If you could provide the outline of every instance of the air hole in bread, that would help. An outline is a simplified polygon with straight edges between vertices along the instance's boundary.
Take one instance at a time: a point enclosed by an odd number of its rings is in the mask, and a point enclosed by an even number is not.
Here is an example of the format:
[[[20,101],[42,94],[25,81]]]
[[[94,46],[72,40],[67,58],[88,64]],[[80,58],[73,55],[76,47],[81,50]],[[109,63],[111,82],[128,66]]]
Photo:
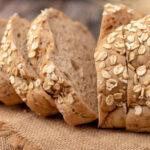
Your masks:
[[[76,71],[80,68],[76,62],[72,59],[71,58],[71,63],[73,67]]]

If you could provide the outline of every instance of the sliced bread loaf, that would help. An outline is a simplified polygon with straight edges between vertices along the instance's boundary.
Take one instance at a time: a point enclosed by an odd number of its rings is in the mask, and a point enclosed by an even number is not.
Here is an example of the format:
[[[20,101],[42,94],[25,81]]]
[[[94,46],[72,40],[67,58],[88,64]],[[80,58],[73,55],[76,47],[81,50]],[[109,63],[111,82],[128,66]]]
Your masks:
[[[127,94],[128,108],[128,112],[127,116],[126,125],[128,130],[132,130],[140,132],[145,131],[150,132],[150,59],[149,61],[150,55],[150,16],[147,16],[137,21],[131,21],[131,23],[124,27],[124,36],[126,48],[126,57],[128,68],[128,76],[129,74],[128,83]]]
[[[138,14],[132,10],[123,5],[115,5],[107,4],[104,8],[104,10],[100,35],[97,46],[95,54],[95,59],[97,74],[97,82],[98,102],[99,122],[99,126],[105,128],[125,128],[126,126],[127,103],[127,82],[128,77],[126,57],[126,49],[124,41],[124,33],[123,29],[125,24],[129,23],[132,19],[136,19],[142,15]],[[124,26],[119,26],[122,25]]]
[[[109,3],[108,2],[105,6],[104,4],[104,8],[102,16],[100,32],[100,36],[99,39],[102,39],[103,38],[110,33],[115,29],[120,26],[123,25],[127,24],[132,20],[137,20],[137,19],[142,17],[144,15],[142,14],[137,12],[130,8],[125,5],[121,4],[117,5],[113,5]]]
[[[9,105],[16,104],[21,102],[21,100],[18,95],[17,95],[15,91],[12,87],[9,81],[9,79],[6,73],[1,70],[0,73],[0,101],[7,105]],[[7,22],[6,20],[1,19],[0,22],[0,42],[2,38],[3,37]],[[0,56],[1,61],[0,65],[2,65],[4,63],[3,60],[5,56],[4,55],[0,55],[1,57]]]
[[[4,35],[2,39],[2,44],[1,48],[0,55],[5,56],[3,60],[2,69],[5,73],[6,72],[9,77],[9,80],[16,92],[26,104],[30,107],[32,111],[36,112],[38,114],[46,116],[49,115],[53,114],[57,112],[55,105],[56,104],[52,101],[50,96],[46,94],[41,86],[41,81],[38,77],[38,76],[31,66],[27,56],[27,46],[26,48],[27,40],[27,33],[30,26],[30,23],[26,20],[22,18],[17,15],[13,15],[9,20],[6,27]]]
[[[46,10],[45,10],[35,19],[31,25],[28,35],[28,56],[33,66],[43,81],[43,87],[48,94],[52,96],[56,103],[58,109],[63,116],[66,122],[71,125],[76,125],[84,123],[94,121],[97,117],[97,111],[96,88],[96,74],[93,55],[94,55],[95,40],[89,32],[84,26],[77,22],[71,20],[61,12],[57,10],[51,8]]]

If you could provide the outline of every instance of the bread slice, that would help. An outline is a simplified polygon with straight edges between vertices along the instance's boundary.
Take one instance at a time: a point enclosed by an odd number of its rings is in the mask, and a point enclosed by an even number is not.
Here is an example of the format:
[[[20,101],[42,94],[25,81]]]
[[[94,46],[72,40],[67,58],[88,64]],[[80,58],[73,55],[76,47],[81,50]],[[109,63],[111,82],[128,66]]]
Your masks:
[[[140,132],[145,131],[146,131],[150,132],[150,80],[150,59],[149,61],[150,55],[150,16],[147,16],[137,21],[133,21],[124,28],[126,51],[126,56],[128,67],[128,75],[129,73],[128,84],[127,94],[128,98],[128,105],[129,111],[127,115],[127,122],[126,120],[127,128],[128,130],[132,130]]]
[[[99,124],[100,127],[107,128],[125,128],[126,126],[127,101],[127,81],[128,77],[126,59],[126,49],[124,41],[124,34],[123,29],[125,24],[129,23],[132,19],[136,19],[141,15],[137,15],[134,11],[123,5],[116,5],[106,4],[104,8],[104,10],[101,28],[100,35],[97,46],[95,54],[95,59],[97,74],[97,82],[98,102]],[[122,26],[119,25],[124,25]]]
[[[9,105],[16,104],[21,102],[21,100],[12,87],[9,81],[7,74],[1,71],[0,72],[0,101],[7,105]],[[2,37],[4,33],[7,22],[6,20],[0,19],[0,42],[2,38]],[[1,57],[2,59],[2,56]]]
[[[128,24],[131,20],[137,20],[137,19],[142,17],[144,15],[142,14],[137,12],[130,8],[125,5],[121,4],[115,5],[108,3],[104,5],[104,9],[103,11],[101,25],[100,32],[100,36],[99,38],[101,39],[113,31],[113,30],[122,25]]]
[[[96,88],[96,74],[93,55],[94,55],[95,40],[89,32],[84,26],[77,22],[71,20],[61,12],[57,10],[51,8],[43,11],[33,22],[29,31],[28,36],[28,56],[30,59],[30,61],[43,81],[43,87],[53,98],[56,102],[57,107],[60,112],[63,116],[66,122],[71,125],[76,125],[93,121],[93,120],[97,119],[97,111]]]
[[[40,115],[41,115],[45,116],[54,114],[58,112],[55,106],[55,103],[52,101],[50,96],[45,92],[41,86],[41,81],[36,73],[31,66],[27,56],[27,45],[26,47],[27,41],[27,33],[30,26],[30,23],[26,20],[20,17],[16,14],[10,18],[7,24],[4,35],[2,39],[2,44],[0,54],[1,56],[5,56],[3,60],[2,69],[2,70],[8,74],[9,80],[16,92],[21,98],[30,108],[33,111]]]

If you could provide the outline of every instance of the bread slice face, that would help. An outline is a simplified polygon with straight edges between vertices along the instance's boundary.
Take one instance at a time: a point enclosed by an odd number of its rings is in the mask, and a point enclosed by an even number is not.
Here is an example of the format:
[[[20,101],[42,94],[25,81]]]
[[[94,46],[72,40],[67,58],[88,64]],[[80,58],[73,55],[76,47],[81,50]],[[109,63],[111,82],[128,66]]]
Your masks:
[[[124,31],[124,26],[132,20],[136,19],[141,16],[135,12],[127,7],[123,5],[115,5],[107,4],[104,8],[104,10],[101,28],[101,33],[98,42],[95,54],[95,59],[97,74],[97,84],[98,102],[99,122],[99,126],[103,128],[125,128],[126,126],[127,104],[127,97],[128,77],[128,70],[126,57],[126,49],[124,37],[125,36]]]
[[[2,43],[0,55],[5,56],[7,53],[7,57],[5,57],[4,62],[2,66],[2,70],[8,75],[10,83],[22,100],[23,101],[29,106],[31,110],[37,113],[37,114],[45,116],[54,114],[58,112],[55,106],[55,104],[52,100],[50,96],[45,92],[41,86],[41,81],[38,76],[34,70],[31,66],[27,56],[27,33],[29,29],[30,25],[29,21],[26,20],[20,17],[16,14],[10,18],[7,24],[4,35],[2,39]]]
[[[21,99],[19,97],[16,93],[14,89],[12,87],[9,81],[9,79],[6,73],[1,70],[0,73],[0,101],[7,105],[9,105],[21,103]],[[7,22],[7,20],[5,20],[1,19],[0,22],[0,42],[2,38],[3,37]],[[1,65],[3,62],[3,60],[1,60]],[[3,58],[2,54],[1,57],[2,58]]]
[[[97,118],[97,112],[96,89],[96,74],[94,62],[94,52],[95,40],[89,32],[84,26],[77,22],[71,20],[61,12],[57,10],[51,8],[46,10],[45,10],[35,19],[31,25],[28,35],[28,56],[33,66],[37,71],[39,75],[43,81],[43,87],[47,93],[52,96],[56,103],[58,109],[63,116],[66,122],[71,125],[76,125],[93,121]]]

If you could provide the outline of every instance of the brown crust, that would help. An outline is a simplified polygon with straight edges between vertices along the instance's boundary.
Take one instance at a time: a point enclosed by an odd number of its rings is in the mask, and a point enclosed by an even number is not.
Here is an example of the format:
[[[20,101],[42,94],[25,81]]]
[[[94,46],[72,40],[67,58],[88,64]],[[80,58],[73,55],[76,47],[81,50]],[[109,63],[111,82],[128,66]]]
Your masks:
[[[7,105],[11,105],[20,103],[22,102],[18,95],[17,95],[15,91],[12,87],[9,81],[9,79],[7,75],[7,74],[1,71],[0,72],[0,101]],[[0,20],[0,40],[1,40],[5,30],[7,22],[7,20],[1,19]]]

